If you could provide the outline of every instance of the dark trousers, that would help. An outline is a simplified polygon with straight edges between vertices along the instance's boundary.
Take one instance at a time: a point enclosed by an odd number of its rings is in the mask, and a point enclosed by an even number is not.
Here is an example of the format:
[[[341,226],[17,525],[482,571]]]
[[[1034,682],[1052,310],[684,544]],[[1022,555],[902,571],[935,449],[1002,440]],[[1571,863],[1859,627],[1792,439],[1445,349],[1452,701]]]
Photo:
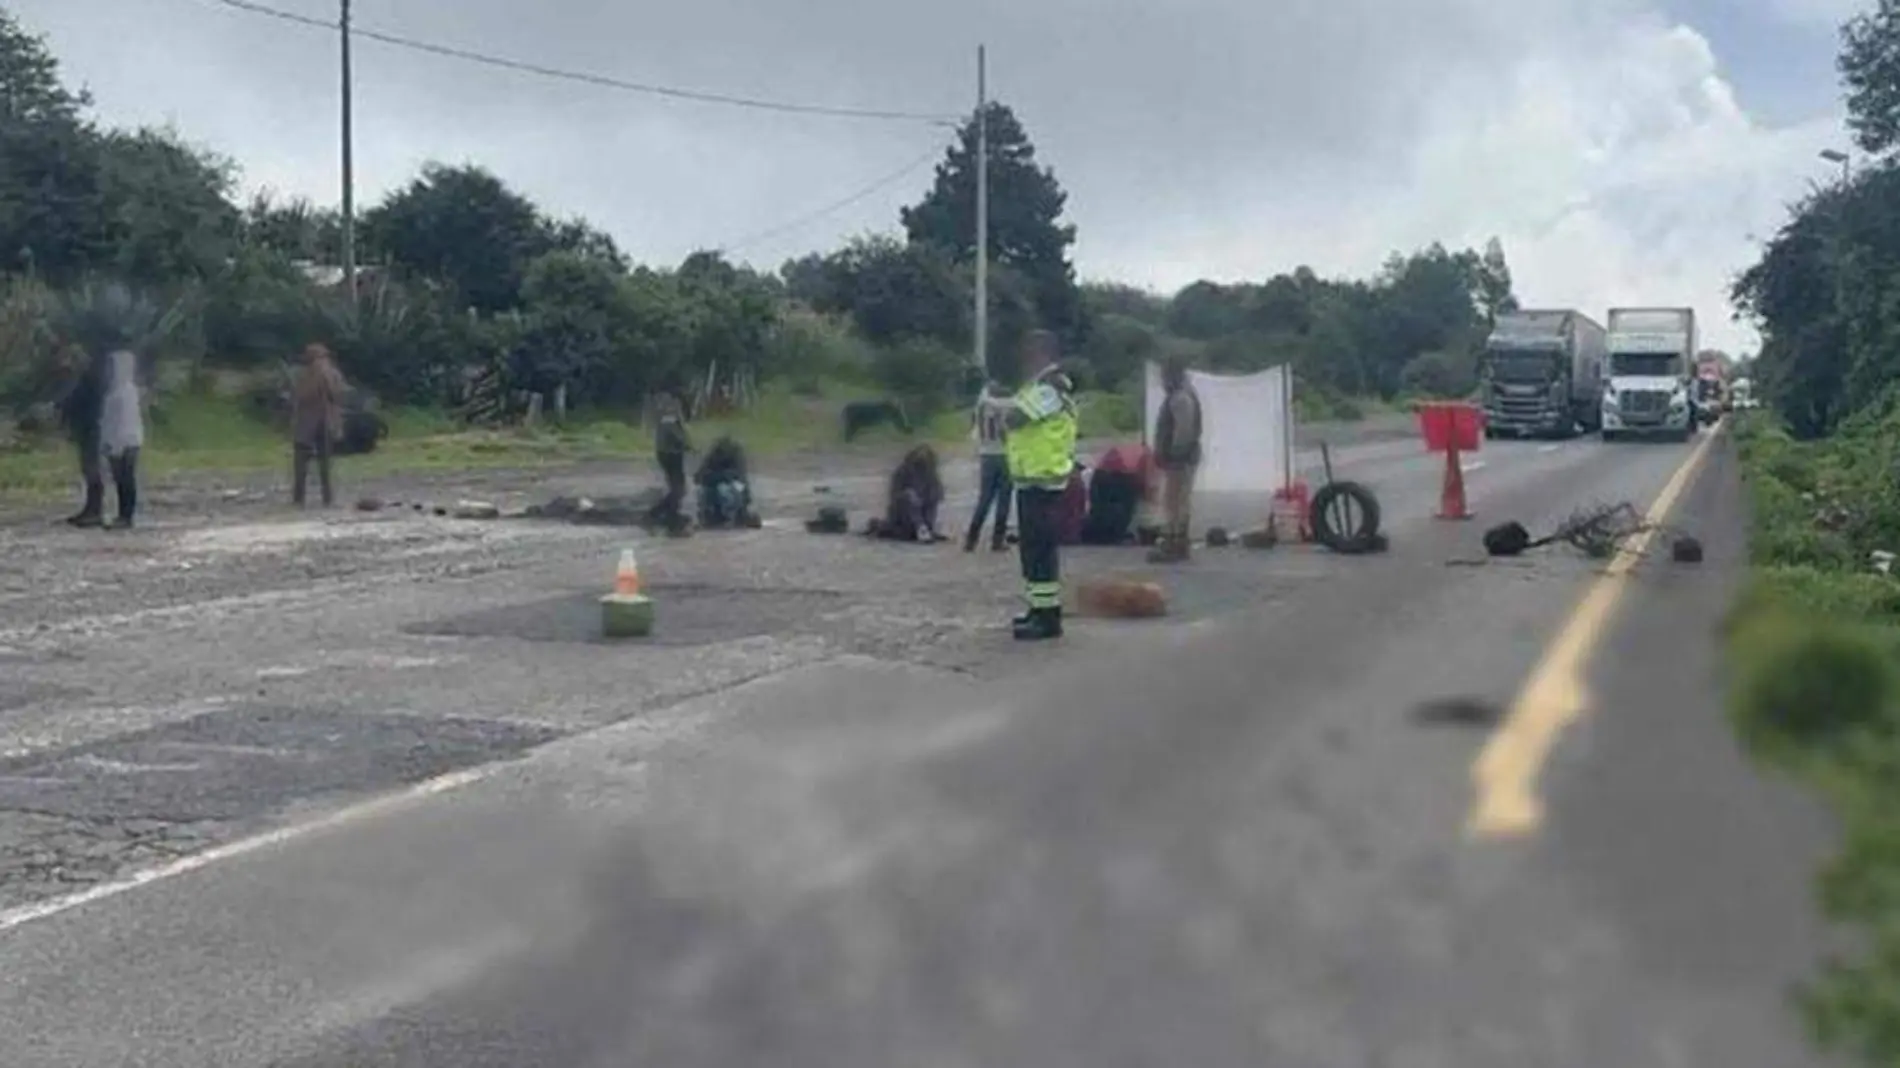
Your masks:
[[[1061,608],[1058,523],[1062,490],[1024,487],[1017,490],[1020,559],[1027,603],[1031,610],[1052,610]]]
[[[104,483],[105,479],[104,460],[99,439],[95,436],[80,435],[75,441],[84,491],[84,502],[81,510],[73,519],[96,519],[103,514]]]
[[[1004,545],[1010,514],[1011,483],[1006,457],[999,455],[984,455],[980,457],[979,478],[979,496],[965,540],[966,547],[973,548],[978,541],[984,524],[992,506],[997,510],[992,535],[992,545],[999,548]]]
[[[316,460],[322,502],[326,506],[334,505],[334,492],[331,461],[331,443],[325,435],[314,442],[297,443],[293,449],[293,503],[300,507],[306,502],[306,489],[311,461]]]
[[[135,446],[107,459],[116,495],[118,517],[121,522],[129,524],[135,515],[138,495],[137,476],[137,464],[140,450]]]
[[[666,495],[658,507],[658,514],[670,521],[678,519],[686,493],[685,454],[677,452],[662,452],[657,455],[666,483]]]

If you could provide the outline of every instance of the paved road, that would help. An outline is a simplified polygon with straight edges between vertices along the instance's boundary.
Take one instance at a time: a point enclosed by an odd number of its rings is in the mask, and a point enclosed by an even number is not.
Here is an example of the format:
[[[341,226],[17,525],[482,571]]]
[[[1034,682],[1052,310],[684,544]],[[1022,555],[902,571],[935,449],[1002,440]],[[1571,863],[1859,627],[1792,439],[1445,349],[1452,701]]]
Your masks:
[[[1008,583],[999,561],[953,554],[932,565],[947,576],[902,594],[941,633],[932,653],[895,653],[880,641],[908,617],[878,600],[813,629],[812,649],[736,679],[718,666],[731,643],[684,646],[659,675],[593,647],[402,631],[393,620],[431,618],[454,598],[405,586],[380,598],[311,602],[294,627],[331,659],[319,682],[284,674],[278,715],[206,722],[162,744],[238,748],[303,730],[315,755],[258,824],[241,791],[177,789],[165,803],[205,818],[219,852],[140,885],[100,880],[86,893],[0,914],[0,1063],[54,1066],[397,1065],[1151,1066],[1794,1068],[1812,1062],[1781,998],[1818,951],[1805,885],[1827,837],[1817,812],[1749,772],[1723,729],[1713,683],[1712,631],[1741,563],[1736,475],[1719,443],[1684,490],[1674,521],[1707,539],[1709,560],[1693,568],[1646,560],[1617,584],[1602,628],[1571,622],[1601,566],[1555,551],[1517,564],[1468,565],[1482,521],[1510,517],[1541,527],[1592,501],[1652,501],[1691,454],[1688,448],[1570,443],[1487,446],[1468,475],[1479,524],[1435,523],[1435,462],[1404,445],[1353,445],[1340,468],[1378,488],[1395,537],[1390,555],[1349,561],[1303,550],[1205,555],[1169,581],[1182,614],[1158,626],[1081,622],[1058,650],[1013,649],[987,622],[1008,600],[967,591]],[[1471,837],[1475,763],[1504,736],[1541,817],[1513,837]],[[274,640],[244,615],[118,640],[179,701],[194,675],[159,670],[196,641],[259,653]],[[1585,714],[1541,751],[1537,707],[1516,697],[1560,634],[1595,649],[1577,662]],[[59,750],[55,770],[23,766],[0,789],[47,789],[67,814],[105,793],[98,752]],[[598,561],[541,547],[542,559],[457,598],[500,601],[583,576]],[[379,744],[322,769],[342,711],[316,714],[331,705],[393,704]],[[438,775],[424,794],[348,806],[361,789]],[[702,696],[647,699],[664,674],[695,672]],[[467,659],[401,673],[384,661],[421,648]],[[1077,570],[1134,568],[1124,553],[1076,554]],[[794,630],[826,615],[794,604],[775,623]],[[22,748],[51,727],[6,721]],[[112,789],[151,794],[150,775]],[[1435,716],[1446,705],[1500,716]],[[775,571],[815,566],[792,554]]]

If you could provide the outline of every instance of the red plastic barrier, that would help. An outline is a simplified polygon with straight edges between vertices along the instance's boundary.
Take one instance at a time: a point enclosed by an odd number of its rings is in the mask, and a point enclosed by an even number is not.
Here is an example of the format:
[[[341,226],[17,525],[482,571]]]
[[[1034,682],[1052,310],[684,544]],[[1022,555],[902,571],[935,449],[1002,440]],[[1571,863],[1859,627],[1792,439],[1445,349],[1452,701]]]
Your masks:
[[[1437,518],[1463,520],[1471,517],[1465,490],[1461,453],[1479,449],[1482,440],[1483,411],[1472,404],[1452,402],[1434,402],[1421,405],[1419,409],[1420,428],[1428,451],[1445,453],[1446,465],[1441,488],[1441,502]]]
[[[1478,451],[1482,440],[1483,412],[1476,405],[1456,402],[1432,402],[1420,405],[1418,411],[1420,427],[1427,450],[1431,452],[1462,451]]]
[[[1311,503],[1308,484],[1303,480],[1297,480],[1275,491],[1272,500],[1270,520],[1277,532],[1302,542],[1311,542],[1313,535],[1311,520]]]

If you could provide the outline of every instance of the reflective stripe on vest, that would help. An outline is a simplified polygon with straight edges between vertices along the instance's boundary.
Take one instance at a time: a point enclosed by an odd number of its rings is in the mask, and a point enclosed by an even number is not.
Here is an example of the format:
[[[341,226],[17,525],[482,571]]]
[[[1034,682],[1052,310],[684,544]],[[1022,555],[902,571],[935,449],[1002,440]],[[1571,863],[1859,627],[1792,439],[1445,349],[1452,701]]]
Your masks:
[[[1008,433],[1004,443],[1011,479],[1018,484],[1059,488],[1065,485],[1073,469],[1078,427],[1073,399],[1046,381],[1036,380],[1015,395],[1015,403],[1030,421]]]

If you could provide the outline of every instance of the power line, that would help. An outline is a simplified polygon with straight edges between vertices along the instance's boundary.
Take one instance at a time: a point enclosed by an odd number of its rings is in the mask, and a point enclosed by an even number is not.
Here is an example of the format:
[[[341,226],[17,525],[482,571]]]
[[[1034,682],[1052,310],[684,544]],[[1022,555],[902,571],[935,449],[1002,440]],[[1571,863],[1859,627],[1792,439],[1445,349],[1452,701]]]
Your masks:
[[[902,168],[887,174],[844,198],[789,221],[718,246],[717,252],[728,254],[802,227],[852,205],[898,182],[938,156],[943,150],[940,145],[907,163]]]
[[[352,25],[351,35],[401,48],[527,74],[672,99],[769,111],[850,118],[931,123],[937,125],[956,125],[963,117],[954,115],[831,106],[768,100],[629,81],[609,76],[552,67]],[[222,6],[291,23],[340,32],[340,23],[277,8],[250,0],[212,0]]]

